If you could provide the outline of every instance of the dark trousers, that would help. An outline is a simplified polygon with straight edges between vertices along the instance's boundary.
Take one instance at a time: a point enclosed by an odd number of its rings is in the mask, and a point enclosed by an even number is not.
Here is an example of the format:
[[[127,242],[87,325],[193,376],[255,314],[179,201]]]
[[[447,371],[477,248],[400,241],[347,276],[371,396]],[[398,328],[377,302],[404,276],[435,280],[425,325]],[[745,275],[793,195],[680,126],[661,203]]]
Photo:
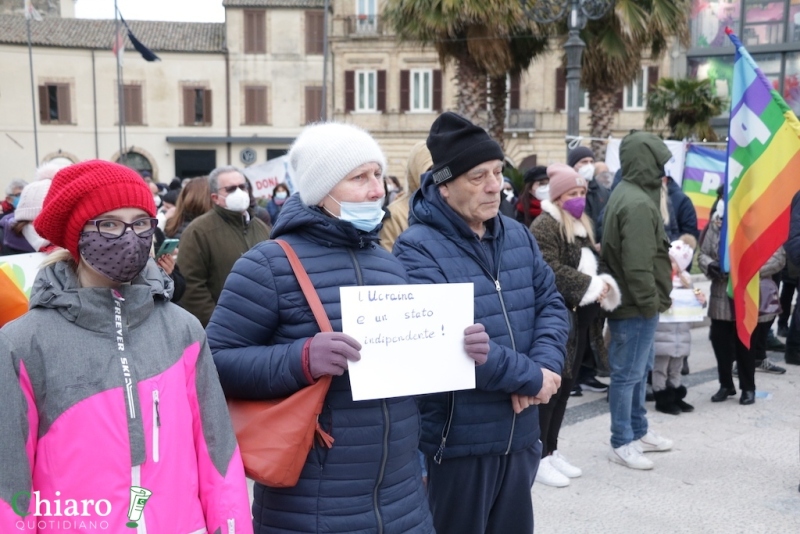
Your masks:
[[[788,326],[789,321],[792,314],[792,300],[797,287],[795,279],[788,279],[783,277],[780,296],[780,302],[782,311],[778,318],[778,325],[784,327]]]
[[[764,348],[770,323],[758,323],[751,337],[751,348],[747,349],[739,340],[735,321],[724,321],[711,319],[710,338],[717,362],[720,386],[733,389],[732,366],[735,360],[737,364],[740,389],[744,391],[755,391],[755,364],[756,356],[760,351],[758,346],[763,338]]]
[[[539,406],[539,421],[542,445],[542,457],[548,456],[557,449],[558,437],[572,388],[579,376],[582,361],[581,356],[589,345],[589,331],[591,324],[591,320],[586,320],[579,308],[576,324],[576,354],[569,377],[563,376],[560,388],[547,404]]]
[[[531,491],[541,456],[541,442],[533,447],[507,455],[493,456],[481,456],[447,459],[438,465],[427,457],[429,502],[437,534],[532,534],[534,530],[534,521]]]
[[[785,342],[787,347],[786,351],[787,355],[790,354],[795,356],[800,354],[800,305],[794,307],[789,325],[789,332]],[[798,297],[800,300],[800,292],[798,292]]]

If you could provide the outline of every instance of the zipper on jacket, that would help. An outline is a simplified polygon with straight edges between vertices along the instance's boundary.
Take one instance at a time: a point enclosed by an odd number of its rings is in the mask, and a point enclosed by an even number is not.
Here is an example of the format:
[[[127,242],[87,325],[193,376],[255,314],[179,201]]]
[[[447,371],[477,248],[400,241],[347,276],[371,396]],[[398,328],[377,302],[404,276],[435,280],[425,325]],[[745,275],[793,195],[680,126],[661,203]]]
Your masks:
[[[452,422],[454,410],[455,402],[454,398],[455,392],[448,392],[448,413],[442,432],[442,439],[439,447],[433,458],[436,464],[441,464],[441,463],[446,445],[446,441],[449,433]]]
[[[361,286],[365,285],[364,284],[359,262],[355,254],[351,248],[347,248],[353,262],[357,279],[357,285]]]
[[[373,502],[374,510],[377,520],[378,534],[382,534],[384,530],[378,499],[379,495],[379,489],[382,483],[384,477],[386,465],[388,458],[388,442],[390,426],[390,421],[388,409],[385,399],[381,399],[381,404],[384,417],[384,430],[382,448],[382,457],[378,477],[373,493]]]
[[[385,473],[386,464],[388,460],[388,442],[390,426],[390,422],[387,404],[385,399],[382,399],[381,404],[384,420],[384,430],[382,446],[382,457],[378,477],[373,492],[373,506],[377,521],[378,530],[378,534],[383,534],[384,528],[378,499],[379,497],[379,490],[383,480]],[[347,248],[353,262],[358,285],[363,287],[364,283],[363,278],[358,260],[352,249]]]
[[[152,430],[153,440],[152,444],[153,450],[153,461],[157,463],[160,457],[159,452],[159,430],[161,425],[159,407],[159,395],[158,390],[153,390],[152,394],[153,406],[153,426]]]
[[[495,279],[496,290],[500,300],[501,306],[506,323],[510,338],[511,338],[512,350],[516,351],[516,347],[514,335],[510,323],[503,297],[501,285],[499,281],[499,264],[498,266],[498,278]],[[507,448],[504,454],[508,455],[511,449],[515,427],[516,418],[517,414],[515,412],[512,416],[512,424],[508,442]]]

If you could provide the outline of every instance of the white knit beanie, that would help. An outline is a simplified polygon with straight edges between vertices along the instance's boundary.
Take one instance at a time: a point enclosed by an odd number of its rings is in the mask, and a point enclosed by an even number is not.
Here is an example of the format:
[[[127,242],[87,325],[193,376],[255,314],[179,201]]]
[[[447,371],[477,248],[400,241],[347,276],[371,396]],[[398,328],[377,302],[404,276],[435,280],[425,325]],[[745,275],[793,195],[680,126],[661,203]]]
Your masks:
[[[309,206],[318,205],[334,187],[356,168],[366,163],[374,162],[380,165],[382,173],[386,171],[385,156],[377,143],[365,130],[350,124],[329,122],[316,124],[306,127],[296,139],[289,152],[289,160],[294,172],[294,183],[302,201]]]
[[[24,187],[21,193],[17,208],[14,212],[14,219],[17,221],[33,221],[40,212],[45,198],[50,188],[52,180],[48,179],[44,179],[32,183]]]

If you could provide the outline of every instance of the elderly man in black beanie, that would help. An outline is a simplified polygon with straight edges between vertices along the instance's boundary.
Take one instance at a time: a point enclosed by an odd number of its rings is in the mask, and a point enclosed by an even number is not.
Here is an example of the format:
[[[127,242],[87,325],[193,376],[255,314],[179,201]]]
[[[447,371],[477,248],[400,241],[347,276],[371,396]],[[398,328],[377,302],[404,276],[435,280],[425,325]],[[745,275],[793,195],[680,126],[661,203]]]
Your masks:
[[[474,343],[489,343],[486,361],[476,369],[476,389],[423,396],[418,403],[422,417],[421,449],[427,458],[429,500],[437,533],[470,534],[489,532],[529,534],[533,531],[533,512],[530,492],[541,455],[537,404],[546,403],[559,387],[569,327],[565,305],[555,286],[554,274],[544,260],[528,228],[498,213],[503,180],[502,169],[504,156],[501,147],[481,129],[459,115],[448,112],[437,118],[426,141],[434,162],[431,171],[423,175],[421,187],[411,199],[408,229],[397,240],[393,252],[407,268],[412,283],[473,283],[475,332],[465,331],[466,350]]]

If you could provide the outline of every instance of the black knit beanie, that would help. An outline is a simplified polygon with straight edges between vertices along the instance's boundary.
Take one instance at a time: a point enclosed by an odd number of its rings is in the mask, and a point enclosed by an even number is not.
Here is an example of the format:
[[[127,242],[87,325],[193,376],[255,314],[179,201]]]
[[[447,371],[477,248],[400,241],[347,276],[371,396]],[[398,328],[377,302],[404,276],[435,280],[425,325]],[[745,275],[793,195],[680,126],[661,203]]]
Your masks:
[[[588,157],[594,158],[595,156],[593,152],[590,148],[583,146],[579,146],[574,149],[569,153],[567,163],[570,167],[574,167],[581,159]]]
[[[499,144],[490,138],[486,132],[466,119],[452,112],[445,112],[436,119],[432,125],[426,142],[434,163],[432,169],[434,183],[438,185],[454,179],[480,164],[493,160],[504,160],[504,154]]]
[[[546,179],[549,179],[547,172],[547,167],[543,166],[536,166],[525,172],[524,178],[524,183],[531,183]]]

